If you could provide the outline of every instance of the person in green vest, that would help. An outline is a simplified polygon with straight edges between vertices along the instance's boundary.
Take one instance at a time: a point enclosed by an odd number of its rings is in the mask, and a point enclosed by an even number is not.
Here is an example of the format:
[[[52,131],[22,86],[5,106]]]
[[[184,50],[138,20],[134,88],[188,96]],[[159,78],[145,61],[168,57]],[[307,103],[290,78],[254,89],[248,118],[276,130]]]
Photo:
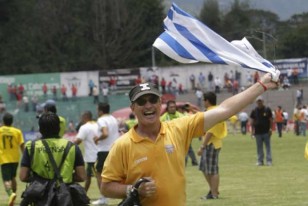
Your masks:
[[[161,121],[170,121],[177,118],[182,117],[185,115],[177,111],[177,108],[175,100],[169,100],[166,105],[166,111],[160,118]]]
[[[58,116],[60,121],[59,125],[60,123],[60,127],[59,136],[62,137],[63,137],[66,131],[66,122],[65,118],[59,115]],[[46,102],[44,107],[44,111],[45,113],[47,112],[51,112],[57,114],[57,111],[55,103],[52,103]]]
[[[125,121],[125,127],[126,131],[127,131],[133,127],[138,123],[137,119],[136,119],[134,114],[132,113],[130,113],[129,118],[129,119]]]
[[[43,178],[49,179],[53,179],[55,175],[55,171],[53,170],[50,162],[49,157],[41,140],[35,140],[34,145],[33,145],[31,140],[26,143],[21,162],[19,177],[22,182],[29,182],[29,181],[33,174]],[[49,112],[44,112],[39,119],[39,130],[42,135],[42,139],[46,140],[47,143],[51,150],[52,155],[57,165],[60,165],[61,160],[64,153],[64,148],[68,145],[69,140],[59,137],[60,126],[60,122],[59,117],[55,113]],[[63,183],[83,182],[85,180],[86,176],[83,157],[81,151],[77,145],[73,145],[69,150],[69,151],[60,170],[60,174],[63,179]],[[31,155],[31,147],[34,146],[34,151]]]

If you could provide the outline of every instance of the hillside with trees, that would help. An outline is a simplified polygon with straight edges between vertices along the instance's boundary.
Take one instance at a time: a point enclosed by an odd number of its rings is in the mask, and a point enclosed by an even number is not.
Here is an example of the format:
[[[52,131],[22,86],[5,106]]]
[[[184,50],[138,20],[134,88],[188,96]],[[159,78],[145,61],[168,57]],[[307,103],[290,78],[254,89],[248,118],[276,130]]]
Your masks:
[[[97,70],[105,70],[151,66],[152,44],[156,38],[163,30],[163,20],[166,15],[163,0],[95,0],[91,1],[83,0],[68,0],[64,1],[54,0],[35,1],[31,0],[0,0],[0,68],[1,74],[9,74]],[[252,9],[249,4],[234,0],[227,12],[221,11],[216,0],[205,0],[200,13],[195,16],[229,41],[242,38],[246,36],[259,53],[270,60],[284,58],[294,58],[307,57],[308,27],[308,13],[295,15],[286,21],[280,21],[276,14],[268,11]],[[156,52],[156,65],[162,66],[178,64],[159,52]]]

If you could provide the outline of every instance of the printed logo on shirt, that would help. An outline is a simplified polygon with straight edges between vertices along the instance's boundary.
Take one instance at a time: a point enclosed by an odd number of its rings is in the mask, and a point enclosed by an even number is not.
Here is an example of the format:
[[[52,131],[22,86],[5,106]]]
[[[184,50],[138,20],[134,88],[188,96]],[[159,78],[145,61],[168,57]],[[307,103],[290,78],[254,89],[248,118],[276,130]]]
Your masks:
[[[169,154],[172,154],[174,150],[174,146],[172,145],[165,145],[166,152]]]
[[[136,165],[137,164],[141,164],[140,163],[145,161],[149,159],[147,157],[143,157],[137,160],[135,160]]]

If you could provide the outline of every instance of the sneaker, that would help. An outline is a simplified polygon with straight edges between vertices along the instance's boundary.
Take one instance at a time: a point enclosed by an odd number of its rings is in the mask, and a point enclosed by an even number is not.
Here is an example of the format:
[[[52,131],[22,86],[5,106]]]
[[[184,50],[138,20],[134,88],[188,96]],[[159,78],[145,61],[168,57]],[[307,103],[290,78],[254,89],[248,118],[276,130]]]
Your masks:
[[[91,204],[94,205],[107,205],[108,203],[107,198],[103,197],[101,197],[101,198],[97,200],[92,202]]]
[[[192,166],[198,166],[199,165],[198,162],[194,162],[193,161]]]
[[[201,197],[202,200],[216,199],[218,199],[218,196],[216,196],[212,195],[211,191],[209,191],[207,195]]]
[[[16,198],[16,194],[14,193],[12,193],[9,198],[8,205],[10,206],[14,206],[14,202]]]
[[[263,162],[257,162],[256,165],[259,166],[263,166],[264,165]]]
[[[267,162],[267,166],[272,166],[272,162]]]
[[[211,194],[209,195],[207,195],[200,198],[203,200],[207,200],[218,199],[218,196],[215,196]]]

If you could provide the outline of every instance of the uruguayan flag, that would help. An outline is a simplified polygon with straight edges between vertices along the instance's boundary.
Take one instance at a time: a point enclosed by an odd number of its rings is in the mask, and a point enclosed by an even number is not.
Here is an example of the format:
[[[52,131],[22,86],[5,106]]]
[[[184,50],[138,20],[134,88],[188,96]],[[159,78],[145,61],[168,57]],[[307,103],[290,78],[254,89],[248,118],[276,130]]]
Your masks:
[[[265,72],[270,72],[273,76],[273,80],[277,81],[280,73],[270,62],[260,56],[255,50],[246,38],[239,40],[229,42],[213,31],[204,24],[189,14],[179,8],[177,5],[173,3],[164,22],[165,31],[156,39],[153,45],[155,47],[171,58],[182,63],[195,63],[200,61],[217,64],[227,64],[240,65],[241,67],[253,69]]]

